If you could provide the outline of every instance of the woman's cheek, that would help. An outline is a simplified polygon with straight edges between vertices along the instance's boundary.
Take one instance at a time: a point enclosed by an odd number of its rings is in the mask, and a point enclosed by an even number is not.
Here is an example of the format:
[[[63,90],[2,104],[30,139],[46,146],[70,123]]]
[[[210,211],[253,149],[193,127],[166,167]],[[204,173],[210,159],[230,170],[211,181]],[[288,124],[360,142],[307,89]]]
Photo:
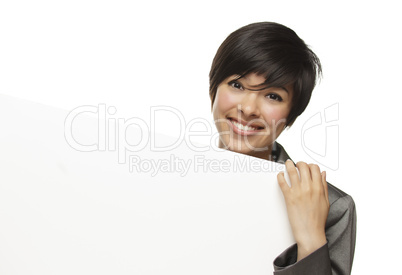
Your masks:
[[[276,125],[277,126],[286,123],[286,119],[289,113],[290,112],[286,109],[282,108],[278,107],[274,107],[270,108],[264,113],[264,117],[267,123],[272,127]]]
[[[237,101],[236,97],[229,92],[223,91],[221,90],[217,92],[217,99],[216,97],[217,103],[216,101],[217,106],[221,111],[225,112],[231,109],[231,108],[235,108],[237,105],[238,99]]]

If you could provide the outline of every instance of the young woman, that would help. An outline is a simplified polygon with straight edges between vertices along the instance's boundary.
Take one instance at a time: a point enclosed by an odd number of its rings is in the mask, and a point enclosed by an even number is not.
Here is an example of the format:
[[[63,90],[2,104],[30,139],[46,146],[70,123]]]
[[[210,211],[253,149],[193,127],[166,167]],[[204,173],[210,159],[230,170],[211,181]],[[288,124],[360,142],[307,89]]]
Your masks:
[[[281,145],[275,141],[285,128],[291,126],[299,115],[304,111],[308,104],[317,79],[321,73],[321,66],[318,58],[297,35],[294,31],[280,24],[268,22],[250,24],[241,28],[229,35],[219,48],[213,61],[210,73],[210,95],[214,119],[220,135],[219,147],[260,158],[285,163],[291,183],[291,187],[286,183],[283,173],[278,173],[278,181],[285,199],[288,216],[296,243],[285,251],[274,260],[274,274],[350,274],[354,255],[356,228],[356,217],[353,199],[347,194],[326,182],[326,176],[317,165],[298,162],[295,166]]]

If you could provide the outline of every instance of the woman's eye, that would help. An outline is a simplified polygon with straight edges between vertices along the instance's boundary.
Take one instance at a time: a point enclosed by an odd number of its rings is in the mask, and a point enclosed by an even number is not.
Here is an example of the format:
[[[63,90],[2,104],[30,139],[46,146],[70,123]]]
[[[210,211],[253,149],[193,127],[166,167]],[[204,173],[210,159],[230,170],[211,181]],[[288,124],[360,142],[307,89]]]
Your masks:
[[[243,88],[241,84],[235,81],[231,82],[230,81],[229,85],[236,89],[241,89],[242,91]]]
[[[282,99],[279,95],[275,94],[270,94],[266,95],[267,98],[278,101],[282,101]]]

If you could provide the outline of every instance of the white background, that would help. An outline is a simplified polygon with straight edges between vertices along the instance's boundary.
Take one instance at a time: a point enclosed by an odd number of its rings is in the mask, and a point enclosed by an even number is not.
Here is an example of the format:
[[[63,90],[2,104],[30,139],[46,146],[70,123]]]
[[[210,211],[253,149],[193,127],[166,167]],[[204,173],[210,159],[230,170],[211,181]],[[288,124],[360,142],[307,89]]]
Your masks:
[[[149,118],[149,106],[165,105],[177,108],[188,121],[194,118],[211,119],[208,90],[208,73],[214,55],[219,45],[229,33],[246,24],[259,21],[275,21],[290,27],[317,53],[323,65],[324,78],[315,90],[309,107],[293,126],[280,137],[280,141],[295,161],[318,162],[327,172],[329,181],[353,196],[357,205],[358,221],[357,242],[353,274],[370,274],[391,272],[399,259],[397,249],[401,244],[398,225],[400,206],[399,201],[401,189],[399,180],[397,158],[400,154],[398,120],[401,116],[400,98],[401,52],[400,30],[401,22],[397,1],[340,1],[329,3],[314,1],[207,1],[200,2],[180,1],[85,1],[3,1],[0,5],[0,93],[19,97],[69,110],[81,105],[103,103],[118,108],[115,117],[136,117]],[[324,114],[324,109],[334,105],[331,116],[339,119],[308,131],[303,127],[318,113]],[[178,128],[175,116],[167,114],[158,126],[158,131],[175,135]]]

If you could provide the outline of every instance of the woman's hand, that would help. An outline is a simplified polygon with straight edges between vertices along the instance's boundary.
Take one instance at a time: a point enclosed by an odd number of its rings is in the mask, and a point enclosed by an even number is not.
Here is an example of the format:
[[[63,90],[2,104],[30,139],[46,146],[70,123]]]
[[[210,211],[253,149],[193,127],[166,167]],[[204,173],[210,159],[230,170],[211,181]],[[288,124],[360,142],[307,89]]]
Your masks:
[[[300,177],[292,160],[287,160],[285,164],[291,183],[291,188],[286,182],[283,171],[278,174],[278,181],[286,202],[288,216],[294,237],[297,243],[298,249],[298,254],[297,259],[298,261],[307,256],[322,246],[327,242],[325,234],[325,225],[329,210],[328,189],[325,172],[321,173],[318,165],[299,162],[296,165],[299,171]]]

